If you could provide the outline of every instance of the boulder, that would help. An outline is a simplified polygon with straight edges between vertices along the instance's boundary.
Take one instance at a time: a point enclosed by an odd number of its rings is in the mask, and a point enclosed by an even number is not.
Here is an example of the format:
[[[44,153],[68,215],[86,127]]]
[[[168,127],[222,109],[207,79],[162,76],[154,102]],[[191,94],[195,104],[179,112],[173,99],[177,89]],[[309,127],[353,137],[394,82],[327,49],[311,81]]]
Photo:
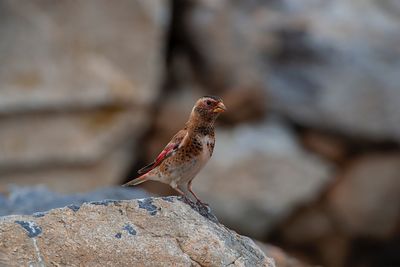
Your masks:
[[[4,41],[0,46],[0,56],[3,67],[0,68],[0,148],[0,187],[11,180],[18,184],[31,184],[35,181],[43,182],[58,190],[72,192],[89,190],[91,186],[101,186],[115,184],[121,180],[135,156],[133,152],[138,138],[148,129],[150,117],[148,110],[158,96],[163,69],[163,54],[164,42],[169,22],[169,5],[164,1],[120,1],[114,4],[108,1],[54,2],[35,0],[28,3],[21,1],[2,1],[0,15],[0,35]],[[68,186],[64,187],[63,177],[70,178]],[[86,186],[80,188],[80,182]]]
[[[201,77],[209,86],[229,88],[235,86],[263,88],[267,91],[270,108],[284,114],[301,125],[330,130],[353,136],[360,136],[375,140],[400,140],[400,91],[398,87],[400,80],[398,73],[399,65],[400,19],[400,5],[395,1],[349,0],[325,1],[290,0],[276,1],[218,1],[198,0],[186,5],[183,13],[182,28],[192,55],[193,64],[199,71]]]
[[[303,150],[299,145],[295,136],[287,126],[277,119],[269,119],[263,123],[238,126],[231,130],[221,130],[216,133],[216,144],[213,156],[208,164],[196,177],[194,181],[194,191],[198,192],[202,199],[210,203],[218,217],[231,228],[237,229],[242,233],[261,239],[271,230],[274,225],[288,216],[297,208],[315,200],[330,183],[332,179],[332,166],[320,158]]]
[[[41,0],[29,1],[2,1],[0,21],[0,32],[4,41],[0,49],[3,66],[0,70],[0,113],[7,113],[48,110],[77,110],[110,105],[127,104],[146,105],[157,96],[162,68],[161,60],[165,34],[169,21],[169,8],[165,1],[119,1],[116,5],[104,0],[96,1],[51,3]],[[73,16],[73,20],[65,20]]]
[[[192,207],[182,202],[177,197],[167,197],[163,198],[150,198],[127,201],[116,201],[110,200],[88,203],[82,205],[51,210],[45,214],[38,216],[8,216],[0,219],[0,265],[41,266],[59,265],[68,266],[221,266],[275,266],[273,259],[266,257],[250,238],[241,236],[219,224],[209,212],[202,209],[202,215],[196,210],[197,206]]]

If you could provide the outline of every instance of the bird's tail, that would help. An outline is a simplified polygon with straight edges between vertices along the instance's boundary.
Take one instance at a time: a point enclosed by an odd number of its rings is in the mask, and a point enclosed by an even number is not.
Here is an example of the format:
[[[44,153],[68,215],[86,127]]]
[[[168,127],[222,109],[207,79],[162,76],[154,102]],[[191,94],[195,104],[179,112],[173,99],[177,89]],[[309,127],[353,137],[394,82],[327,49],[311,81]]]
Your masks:
[[[148,178],[146,174],[143,175],[128,182],[122,185],[122,186],[126,187],[131,186],[135,186],[140,184],[148,180]]]

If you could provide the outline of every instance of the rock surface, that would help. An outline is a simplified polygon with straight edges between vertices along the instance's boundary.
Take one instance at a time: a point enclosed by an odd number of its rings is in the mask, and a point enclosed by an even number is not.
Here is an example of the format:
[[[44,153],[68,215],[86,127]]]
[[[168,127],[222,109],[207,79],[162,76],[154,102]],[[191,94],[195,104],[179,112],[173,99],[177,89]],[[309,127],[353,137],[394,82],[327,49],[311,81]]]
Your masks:
[[[10,266],[55,266],[60,265],[71,266],[142,266],[275,266],[274,261],[266,256],[250,239],[239,235],[219,224],[208,219],[211,214],[207,213],[202,216],[188,205],[173,197],[167,197],[127,201],[108,201],[87,203],[75,208],[68,207],[52,210],[41,216],[8,216],[0,219],[0,264]]]
[[[321,191],[328,186],[331,179],[331,166],[326,162],[316,156],[306,152],[301,148],[292,132],[279,121],[271,119],[261,124],[254,124],[236,127],[233,131],[218,131],[216,135],[217,140],[213,157],[204,169],[199,173],[194,181],[194,190],[213,207],[216,214],[228,226],[253,237],[262,239],[275,224],[283,219],[298,207],[307,203],[317,198]]]
[[[400,78],[398,74],[399,64],[400,21],[399,17],[400,5],[391,0],[379,1],[344,0],[330,1],[289,0],[277,1],[219,1],[197,0],[188,4],[184,13],[183,31],[194,55],[194,65],[198,67],[203,79],[211,86],[216,84],[221,87],[229,87],[236,84],[252,84],[256,87],[262,87],[267,90],[272,108],[287,115],[300,124],[320,128],[326,128],[349,135],[360,136],[378,140],[392,139],[400,142],[400,92],[398,88]]]
[[[163,54],[164,42],[169,22],[169,5],[164,1],[119,1],[113,4],[108,1],[62,2],[50,2],[38,0],[29,1],[1,1],[0,16],[0,35],[4,41],[0,46],[0,58],[3,65],[0,69],[0,187],[11,181],[18,184],[31,184],[38,181],[65,192],[87,191],[94,186],[103,186],[118,183],[133,159],[136,141],[149,125],[149,108],[158,96],[163,68]],[[67,186],[59,185],[54,177],[70,179]]]
[[[120,186],[118,187],[111,187],[101,188],[91,192],[76,194],[61,194],[57,192],[54,192],[43,186],[27,187],[18,187],[14,186],[7,192],[7,196],[0,194],[0,216],[8,215],[41,213],[56,208],[60,208],[68,205],[72,206],[79,206],[85,202],[94,201],[99,201],[105,199],[123,200],[124,199],[133,199],[149,197],[149,194],[142,190],[135,188],[128,189]]]
[[[45,110],[76,110],[123,103],[145,104],[152,100],[156,94],[162,67],[160,60],[166,28],[169,24],[169,9],[167,3],[159,0],[149,1],[120,1],[116,4],[112,4],[107,1],[85,1],[84,5],[73,2],[50,3],[40,0],[29,1],[2,1],[0,31],[4,41],[0,47],[0,55],[4,65],[0,70],[0,113],[6,113]],[[65,23],[65,19],[71,16],[75,18]]]

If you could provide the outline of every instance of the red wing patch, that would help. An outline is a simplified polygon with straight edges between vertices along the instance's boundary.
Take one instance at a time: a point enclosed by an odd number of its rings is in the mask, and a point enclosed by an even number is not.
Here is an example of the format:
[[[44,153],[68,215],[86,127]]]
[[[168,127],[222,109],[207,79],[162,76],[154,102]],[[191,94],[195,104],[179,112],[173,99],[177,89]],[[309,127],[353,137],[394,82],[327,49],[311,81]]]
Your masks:
[[[140,174],[144,174],[150,171],[161,164],[164,160],[172,155],[179,147],[180,143],[173,143],[168,145],[164,148],[164,149],[157,157],[153,162],[139,170],[138,173]]]

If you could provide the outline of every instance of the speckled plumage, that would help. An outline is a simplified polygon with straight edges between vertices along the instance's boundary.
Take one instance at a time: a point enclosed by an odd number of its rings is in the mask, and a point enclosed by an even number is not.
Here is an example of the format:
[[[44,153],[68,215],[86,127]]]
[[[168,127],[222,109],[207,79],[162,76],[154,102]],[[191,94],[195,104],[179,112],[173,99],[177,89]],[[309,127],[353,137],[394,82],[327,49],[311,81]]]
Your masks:
[[[162,182],[168,184],[182,195],[186,194],[178,187],[186,185],[189,192],[200,202],[200,200],[191,189],[191,184],[193,179],[209,160],[213,153],[215,142],[214,122],[220,113],[226,110],[221,98],[216,97],[206,96],[199,99],[193,108],[188,121],[183,129],[176,134],[153,162],[138,171],[141,176],[125,184],[127,186],[139,184],[148,180],[153,180]]]

